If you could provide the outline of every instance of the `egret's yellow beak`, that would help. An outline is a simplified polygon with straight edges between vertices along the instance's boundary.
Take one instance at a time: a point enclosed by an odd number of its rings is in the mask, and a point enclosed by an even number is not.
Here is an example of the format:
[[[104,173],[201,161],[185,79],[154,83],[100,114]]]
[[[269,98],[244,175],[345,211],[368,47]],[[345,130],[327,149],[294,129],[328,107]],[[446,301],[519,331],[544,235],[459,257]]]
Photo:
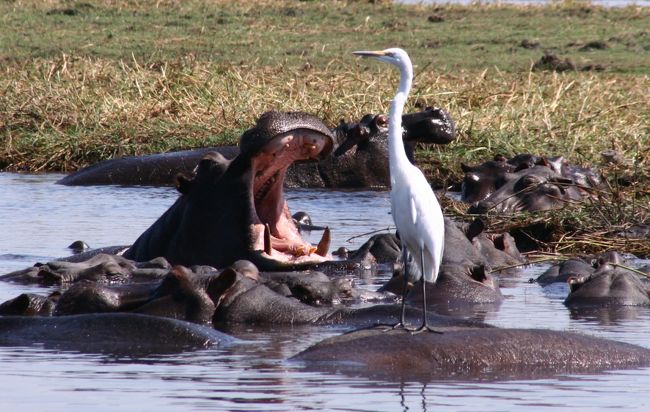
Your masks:
[[[381,57],[386,55],[387,54],[383,51],[353,51],[352,54],[363,57]]]

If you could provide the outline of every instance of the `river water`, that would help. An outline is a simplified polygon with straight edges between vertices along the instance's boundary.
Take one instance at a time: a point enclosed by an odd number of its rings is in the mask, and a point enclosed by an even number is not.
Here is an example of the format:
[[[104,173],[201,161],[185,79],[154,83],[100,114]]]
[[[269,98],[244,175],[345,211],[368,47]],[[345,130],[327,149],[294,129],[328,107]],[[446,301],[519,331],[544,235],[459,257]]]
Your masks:
[[[541,380],[483,381],[386,382],[351,376],[308,372],[286,359],[321,339],[341,333],[341,327],[243,328],[230,331],[245,342],[230,347],[145,357],[132,357],[56,351],[35,347],[0,347],[0,411],[134,411],[261,410],[420,411],[601,410],[613,408],[635,411],[650,411],[650,368],[609,372],[597,375],[570,375]],[[81,238],[94,247],[130,243],[177,198],[173,188],[66,187],[53,184],[61,175],[25,175],[0,173],[0,274],[68,254],[66,245]],[[567,292],[563,285],[545,289],[526,281],[546,269],[542,265],[529,267],[517,277],[503,280],[505,301],[499,308],[482,309],[468,315],[501,327],[525,327],[575,331],[650,347],[650,308],[603,311],[585,315],[572,314],[561,303]],[[388,227],[391,223],[388,194],[384,192],[349,192],[298,190],[286,194],[291,211],[305,210],[313,216],[315,224],[331,226],[334,246],[358,247],[368,235],[346,242],[350,237]],[[26,291],[47,294],[47,288],[0,283],[0,302]],[[390,275],[381,273],[359,279],[360,286],[374,290]]]

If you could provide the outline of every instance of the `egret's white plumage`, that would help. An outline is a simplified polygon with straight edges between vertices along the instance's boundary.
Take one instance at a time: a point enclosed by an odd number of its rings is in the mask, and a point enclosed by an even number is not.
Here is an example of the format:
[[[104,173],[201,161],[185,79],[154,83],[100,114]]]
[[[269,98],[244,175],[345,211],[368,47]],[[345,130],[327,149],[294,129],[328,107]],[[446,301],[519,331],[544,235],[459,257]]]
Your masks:
[[[360,51],[353,54],[368,57],[372,57],[395,66],[400,70],[400,83],[390,108],[388,136],[390,177],[391,181],[391,211],[403,248],[412,254],[425,281],[434,283],[437,279],[444,249],[444,218],[438,201],[423,173],[417,167],[410,163],[406,155],[402,138],[402,119],[403,109],[410,90],[413,76],[412,64],[408,55],[403,49],[391,48],[381,51]],[[423,282],[423,324],[421,329],[427,328],[425,282]],[[400,325],[404,322],[403,313]]]

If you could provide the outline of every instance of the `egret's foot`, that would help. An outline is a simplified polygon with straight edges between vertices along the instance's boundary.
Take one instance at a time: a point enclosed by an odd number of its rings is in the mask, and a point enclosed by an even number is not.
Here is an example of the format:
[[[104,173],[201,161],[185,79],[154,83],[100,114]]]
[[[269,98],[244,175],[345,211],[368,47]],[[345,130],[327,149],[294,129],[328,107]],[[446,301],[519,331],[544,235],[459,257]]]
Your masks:
[[[381,329],[385,332],[393,330],[402,329],[407,331],[411,330],[405,326],[402,322],[399,322],[395,324],[376,324],[371,328],[377,328]]]
[[[402,322],[400,321],[393,325],[392,326],[390,329],[391,330],[401,329],[405,330],[409,330],[406,325]]]
[[[409,329],[410,333],[413,334],[418,334],[425,331],[438,334],[443,334],[443,332],[441,331],[436,330],[427,325],[423,324],[419,328],[415,329]]]

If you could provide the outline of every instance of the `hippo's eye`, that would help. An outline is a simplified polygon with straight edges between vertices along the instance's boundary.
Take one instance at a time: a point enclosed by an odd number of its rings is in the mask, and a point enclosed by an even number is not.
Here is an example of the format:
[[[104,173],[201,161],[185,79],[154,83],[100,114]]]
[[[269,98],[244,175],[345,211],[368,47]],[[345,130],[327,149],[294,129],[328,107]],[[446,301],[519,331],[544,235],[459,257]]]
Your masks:
[[[536,176],[532,175],[528,175],[523,177],[521,181],[523,186],[528,187],[532,185],[538,184],[542,183],[542,180]]]
[[[515,192],[520,192],[526,190],[533,189],[538,186],[542,183],[542,179],[537,176],[533,175],[526,175],[519,179],[516,183],[514,188]]]

